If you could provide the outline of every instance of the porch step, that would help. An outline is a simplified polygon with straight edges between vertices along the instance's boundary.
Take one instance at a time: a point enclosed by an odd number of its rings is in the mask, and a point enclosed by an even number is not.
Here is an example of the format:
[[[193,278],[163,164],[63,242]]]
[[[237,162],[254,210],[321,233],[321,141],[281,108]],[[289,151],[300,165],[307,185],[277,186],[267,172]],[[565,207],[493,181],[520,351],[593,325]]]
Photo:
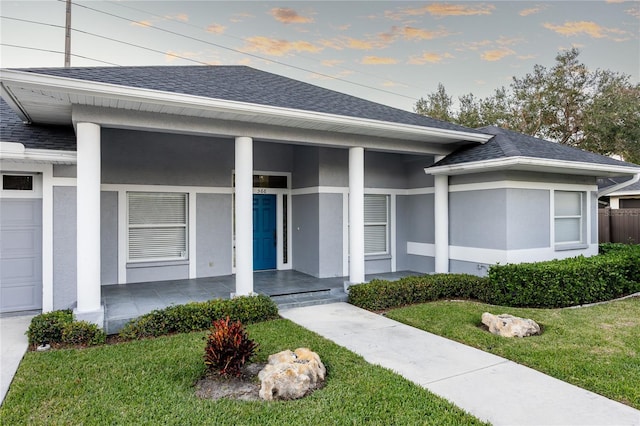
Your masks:
[[[349,296],[341,289],[325,289],[322,290],[299,292],[283,294],[271,295],[271,299],[277,304],[279,309],[287,309],[292,308],[326,304],[342,302],[346,302]]]

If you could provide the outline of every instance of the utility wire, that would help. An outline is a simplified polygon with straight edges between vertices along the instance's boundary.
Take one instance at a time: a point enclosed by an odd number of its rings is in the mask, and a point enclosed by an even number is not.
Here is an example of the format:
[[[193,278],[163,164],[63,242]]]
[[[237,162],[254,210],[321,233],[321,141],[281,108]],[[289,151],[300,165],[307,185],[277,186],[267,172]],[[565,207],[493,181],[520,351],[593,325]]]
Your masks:
[[[144,26],[152,29],[191,40],[199,42],[219,48],[273,63],[287,67],[310,73],[327,78],[339,81],[361,87],[408,99],[415,101],[415,97],[405,95],[352,81],[342,78],[333,76],[306,68],[286,63],[247,52],[242,51],[195,37],[145,23]],[[115,14],[74,2],[72,2],[73,5],[122,20],[132,23],[139,23],[139,21],[134,20]],[[196,60],[191,61],[198,62]],[[199,63],[206,64],[204,62]]]
[[[0,46],[2,46],[23,49],[37,51],[52,53],[60,54],[64,54],[64,51],[60,51],[24,46],[17,45],[5,43],[0,43]],[[85,56],[76,54],[71,54],[71,56],[84,59],[90,60],[101,63],[110,65],[119,66],[121,65],[117,64]]]
[[[107,0],[106,2],[119,7],[128,9],[147,14],[160,19],[167,20],[202,31],[203,30],[202,26],[183,21],[170,16],[159,15],[153,12],[128,5],[123,2]],[[339,65],[335,65],[335,68],[342,70],[356,73],[376,78],[382,80],[425,91],[426,92],[426,88],[417,86],[409,83],[393,80],[376,74],[354,69]],[[219,35],[236,40],[245,42],[244,38],[225,32]],[[319,63],[323,62],[313,57],[300,54],[296,54],[296,56]]]

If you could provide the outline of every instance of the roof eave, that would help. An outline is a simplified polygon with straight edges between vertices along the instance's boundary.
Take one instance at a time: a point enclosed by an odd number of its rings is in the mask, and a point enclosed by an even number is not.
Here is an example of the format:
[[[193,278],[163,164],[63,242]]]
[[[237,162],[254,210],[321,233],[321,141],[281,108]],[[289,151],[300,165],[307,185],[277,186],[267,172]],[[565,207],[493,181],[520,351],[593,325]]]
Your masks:
[[[23,119],[29,119],[28,114],[8,89],[10,85],[23,86],[41,89],[52,89],[85,96],[100,96],[137,102],[221,111],[244,116],[247,122],[251,122],[252,118],[268,115],[287,119],[300,124],[307,122],[319,123],[329,129],[337,125],[348,128],[357,134],[359,129],[396,133],[399,138],[406,137],[432,139],[434,138],[453,143],[464,141],[485,143],[494,136],[478,132],[461,131],[390,122],[332,114],[218,99],[147,89],[54,76],[33,73],[24,71],[3,69],[0,79],[4,98],[12,100],[14,110],[23,112]]]
[[[434,166],[425,168],[425,173],[433,175],[459,175],[473,173],[496,171],[513,170],[568,174],[577,175],[600,177],[631,176],[640,173],[640,167],[633,167],[622,165],[613,165],[546,159],[519,156],[517,157],[512,157],[464,163],[445,166]]]
[[[57,164],[77,164],[77,151],[67,151],[43,149],[34,149],[26,148],[23,144],[18,142],[0,141],[0,157],[3,162],[31,162]]]

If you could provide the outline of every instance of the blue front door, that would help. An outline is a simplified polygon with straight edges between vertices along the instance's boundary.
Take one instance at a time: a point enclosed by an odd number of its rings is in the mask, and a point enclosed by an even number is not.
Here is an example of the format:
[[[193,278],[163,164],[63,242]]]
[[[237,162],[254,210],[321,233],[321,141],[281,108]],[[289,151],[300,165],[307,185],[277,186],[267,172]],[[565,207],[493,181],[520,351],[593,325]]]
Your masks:
[[[276,269],[277,236],[276,235],[276,195],[264,195],[253,195],[253,254],[254,270],[261,270]]]

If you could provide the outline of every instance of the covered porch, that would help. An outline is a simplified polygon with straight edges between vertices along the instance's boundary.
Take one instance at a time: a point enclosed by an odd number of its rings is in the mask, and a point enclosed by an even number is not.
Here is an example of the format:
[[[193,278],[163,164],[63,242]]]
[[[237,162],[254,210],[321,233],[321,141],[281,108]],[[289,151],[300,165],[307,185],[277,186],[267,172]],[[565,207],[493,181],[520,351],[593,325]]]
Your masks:
[[[102,304],[105,308],[105,329],[108,334],[115,334],[130,320],[156,309],[161,309],[169,306],[218,298],[227,300],[236,287],[236,279],[235,275],[213,277],[102,286]],[[254,292],[269,296],[282,308],[286,308],[346,301],[348,296],[344,291],[344,283],[347,277],[318,278],[293,270],[254,272]],[[378,279],[395,280],[420,273],[407,271],[366,275],[366,280]]]

